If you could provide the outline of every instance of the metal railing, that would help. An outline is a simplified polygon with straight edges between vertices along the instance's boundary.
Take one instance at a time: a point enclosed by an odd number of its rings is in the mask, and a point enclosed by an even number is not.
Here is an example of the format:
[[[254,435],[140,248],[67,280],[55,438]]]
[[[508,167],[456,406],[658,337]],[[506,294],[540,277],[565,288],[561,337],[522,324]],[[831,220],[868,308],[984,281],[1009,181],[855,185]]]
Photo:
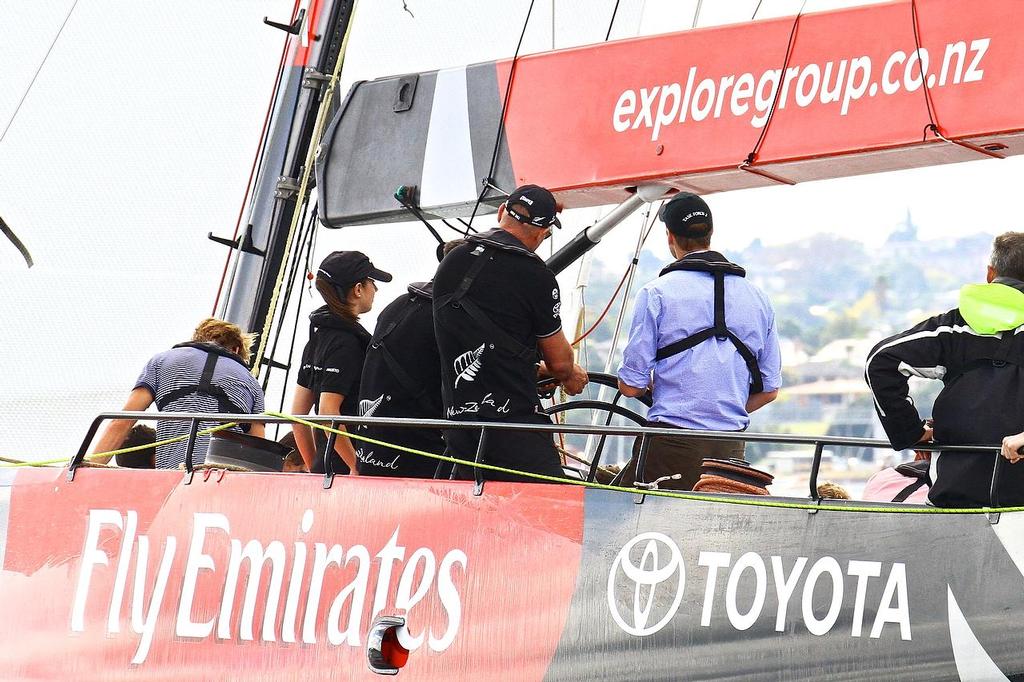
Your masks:
[[[652,436],[692,436],[710,440],[757,442],[810,446],[814,448],[809,481],[809,498],[816,502],[821,499],[817,491],[817,481],[825,446],[847,446],[892,449],[887,441],[855,437],[815,436],[727,431],[698,431],[674,428],[572,424],[529,424],[494,422],[469,422],[428,419],[333,416],[303,416],[302,420],[337,428],[338,423],[347,426],[380,426],[404,428],[458,430],[476,430],[480,432],[473,463],[481,464],[489,434],[498,431],[577,434],[602,436],[633,436],[641,439],[637,465],[637,482],[646,483],[644,475],[647,451]],[[122,412],[103,412],[93,420],[79,450],[68,463],[68,481],[73,480],[75,471],[84,461],[90,445],[103,422],[116,419],[186,421],[190,423],[185,460],[185,475],[189,483],[194,472],[193,458],[200,422],[257,422],[273,424],[295,424],[292,419],[258,414],[248,415],[228,413]],[[999,453],[999,445],[922,445],[915,450],[934,452],[954,450],[959,453],[994,454],[995,462],[990,487],[990,506],[999,507],[998,483],[1004,460]],[[325,472],[324,487],[329,488],[334,475],[331,455],[337,434],[330,433],[325,453]],[[481,468],[475,467],[477,488],[481,490],[483,483]],[[598,463],[592,462],[587,480],[591,482]]]

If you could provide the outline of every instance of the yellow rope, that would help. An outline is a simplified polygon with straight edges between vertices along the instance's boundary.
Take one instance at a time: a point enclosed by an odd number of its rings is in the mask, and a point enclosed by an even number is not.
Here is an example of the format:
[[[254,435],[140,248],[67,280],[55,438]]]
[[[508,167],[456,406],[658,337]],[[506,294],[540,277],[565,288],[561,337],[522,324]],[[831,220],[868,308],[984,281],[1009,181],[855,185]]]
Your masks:
[[[251,372],[256,377],[259,373],[284,280],[294,237],[297,231],[301,216],[301,209],[307,198],[308,183],[314,167],[327,117],[344,61],[352,27],[355,21],[355,13],[358,2],[354,2],[334,71],[325,90],[309,145],[303,172],[290,226],[263,329],[259,336],[259,346],[254,358]]]
[[[105,457],[112,457],[122,454],[140,451],[185,440],[190,436],[186,434],[154,442],[155,443],[129,447],[101,453],[93,453],[85,456],[85,460],[90,461]],[[70,458],[65,456],[64,458],[36,461],[0,462],[0,468],[33,467],[42,467],[66,464]],[[197,432],[197,436],[210,434],[234,427],[237,423],[233,422],[202,430]]]
[[[674,498],[695,501],[757,507],[848,512],[916,514],[980,514],[1024,511],[1024,506],[992,508],[988,507],[976,508],[892,507],[831,505],[826,503],[805,503],[708,497],[680,492],[655,490],[650,491],[533,473],[446,456],[406,447],[308,421],[295,416],[267,411],[268,416],[286,419],[293,422],[348,438],[383,446],[399,451],[422,456],[441,461],[535,479],[541,481],[573,485],[600,490]]]

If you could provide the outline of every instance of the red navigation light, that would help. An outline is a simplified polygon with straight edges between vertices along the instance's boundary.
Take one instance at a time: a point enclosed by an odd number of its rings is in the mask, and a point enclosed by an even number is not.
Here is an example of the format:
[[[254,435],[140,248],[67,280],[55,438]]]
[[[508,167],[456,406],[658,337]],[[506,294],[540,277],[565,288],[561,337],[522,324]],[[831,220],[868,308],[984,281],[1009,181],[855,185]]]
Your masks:
[[[408,660],[410,651],[403,646],[398,639],[396,627],[391,627],[385,633],[381,645],[381,651],[384,661],[392,667],[399,669],[405,666]]]

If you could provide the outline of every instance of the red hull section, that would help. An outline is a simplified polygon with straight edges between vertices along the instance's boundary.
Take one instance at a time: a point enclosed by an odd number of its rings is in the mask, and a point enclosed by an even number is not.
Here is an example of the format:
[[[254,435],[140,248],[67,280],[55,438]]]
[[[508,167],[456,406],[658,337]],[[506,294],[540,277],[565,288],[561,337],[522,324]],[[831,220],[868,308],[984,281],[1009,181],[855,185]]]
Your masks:
[[[567,617],[579,564],[583,523],[583,491],[564,487],[488,484],[486,496],[474,497],[472,485],[374,479],[343,481],[324,492],[317,477],[221,474],[184,486],[178,473],[80,470],[70,485],[59,470],[20,471],[11,494],[4,572],[0,575],[0,657],[5,663],[2,676],[20,679],[198,679],[378,679],[366,667],[366,635],[375,613],[407,617],[406,645],[412,649],[403,680],[542,679],[553,657]]]

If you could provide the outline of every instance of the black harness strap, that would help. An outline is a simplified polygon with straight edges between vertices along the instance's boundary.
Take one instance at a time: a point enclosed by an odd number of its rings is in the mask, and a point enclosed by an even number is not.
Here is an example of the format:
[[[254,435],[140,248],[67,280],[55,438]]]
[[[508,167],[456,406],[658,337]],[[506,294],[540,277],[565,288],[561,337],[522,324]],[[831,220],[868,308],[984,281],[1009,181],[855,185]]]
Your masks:
[[[724,284],[725,272],[719,270],[712,272],[714,279],[714,326],[703,330],[658,349],[655,357],[658,362],[688,350],[714,337],[729,340],[746,364],[751,377],[750,394],[763,393],[764,387],[760,369],[755,355],[735,334],[728,329],[725,318],[726,314]]]
[[[417,306],[411,306],[407,308],[403,315],[389,325],[379,337],[375,337],[371,343],[371,348],[380,351],[389,369],[405,391],[413,396],[414,400],[419,401],[427,395],[428,391],[427,387],[417,383],[404,368],[385,343],[386,338],[424,303],[420,302]]]
[[[207,357],[199,383],[183,386],[168,393],[156,401],[158,409],[163,410],[170,404],[183,397],[194,394],[203,394],[215,398],[218,404],[218,410],[227,413],[243,414],[248,411],[235,404],[224,390],[219,386],[213,384],[213,377],[215,369],[220,357],[217,353],[207,351]]]
[[[927,479],[918,479],[903,489],[893,498],[892,502],[903,502],[912,494],[927,484]]]
[[[537,350],[521,343],[506,332],[491,319],[478,305],[466,296],[470,287],[487,263],[491,261],[491,249],[483,246],[476,256],[476,260],[467,271],[461,283],[452,294],[439,298],[439,304],[457,309],[461,308],[480,326],[486,335],[494,339],[496,346],[502,347],[518,359],[525,359],[532,358]]]

